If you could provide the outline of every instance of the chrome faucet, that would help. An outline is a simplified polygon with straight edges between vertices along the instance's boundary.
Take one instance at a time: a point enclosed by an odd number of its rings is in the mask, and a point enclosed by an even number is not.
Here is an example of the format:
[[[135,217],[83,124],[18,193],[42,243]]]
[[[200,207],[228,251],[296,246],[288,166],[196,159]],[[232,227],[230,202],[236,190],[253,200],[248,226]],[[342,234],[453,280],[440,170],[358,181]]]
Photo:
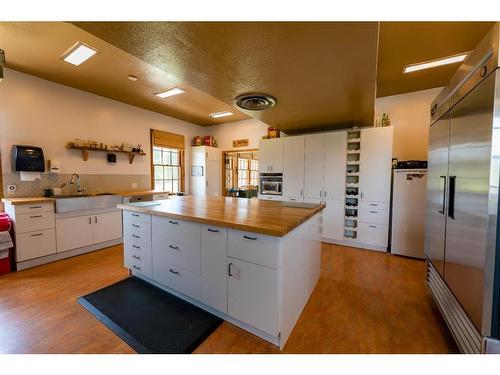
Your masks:
[[[77,193],[77,195],[80,195],[86,190],[82,188],[80,184],[80,177],[78,174],[74,173],[71,177],[69,183],[73,185],[76,181]]]

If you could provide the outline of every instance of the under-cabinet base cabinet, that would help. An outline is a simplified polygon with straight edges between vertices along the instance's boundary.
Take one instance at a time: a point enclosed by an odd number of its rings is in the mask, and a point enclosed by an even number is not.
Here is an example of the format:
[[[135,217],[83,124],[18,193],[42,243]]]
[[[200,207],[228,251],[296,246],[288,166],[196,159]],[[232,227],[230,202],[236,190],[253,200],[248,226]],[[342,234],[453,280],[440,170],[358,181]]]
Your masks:
[[[317,214],[282,238],[157,216],[124,211],[124,236],[125,266],[131,270],[132,274],[166,290],[278,346],[283,348],[295,325],[320,276],[321,257],[322,213]]]

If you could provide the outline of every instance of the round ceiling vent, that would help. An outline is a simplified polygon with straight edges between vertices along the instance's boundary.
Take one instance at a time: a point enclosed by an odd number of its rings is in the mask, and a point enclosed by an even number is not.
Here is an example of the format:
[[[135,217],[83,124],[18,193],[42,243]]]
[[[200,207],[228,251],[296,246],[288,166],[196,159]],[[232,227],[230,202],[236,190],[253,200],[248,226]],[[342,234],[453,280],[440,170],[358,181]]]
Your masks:
[[[270,95],[259,93],[250,93],[244,94],[238,96],[235,100],[236,104],[242,109],[256,111],[265,110],[269,108],[274,107],[277,103],[277,99]]]

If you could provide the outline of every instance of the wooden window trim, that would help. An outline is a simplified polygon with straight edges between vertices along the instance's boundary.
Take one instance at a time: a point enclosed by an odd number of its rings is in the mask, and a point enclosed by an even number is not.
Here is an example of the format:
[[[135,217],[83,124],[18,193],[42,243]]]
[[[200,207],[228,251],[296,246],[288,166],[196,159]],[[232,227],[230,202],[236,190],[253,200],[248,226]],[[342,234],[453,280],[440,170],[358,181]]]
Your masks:
[[[155,186],[154,181],[154,156],[153,152],[154,146],[171,148],[178,149],[180,158],[179,162],[180,170],[180,186],[179,188],[180,192],[185,192],[185,145],[184,136],[172,133],[170,133],[154,129],[150,129],[150,153],[151,157],[150,164],[150,181],[151,189],[154,189]],[[161,132],[172,136],[173,142],[171,143],[163,143],[155,144],[155,135]]]

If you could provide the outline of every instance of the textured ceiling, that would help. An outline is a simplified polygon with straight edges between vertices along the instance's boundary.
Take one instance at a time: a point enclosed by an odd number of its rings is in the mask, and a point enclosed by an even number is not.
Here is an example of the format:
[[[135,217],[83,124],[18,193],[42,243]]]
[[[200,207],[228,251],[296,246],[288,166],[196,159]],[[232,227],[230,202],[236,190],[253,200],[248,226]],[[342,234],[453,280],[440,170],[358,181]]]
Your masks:
[[[445,86],[461,64],[458,63],[415,72],[403,74],[403,69],[407,65],[436,59],[460,53],[472,51],[489,29],[493,26],[493,22],[382,22],[380,29],[380,39],[378,59],[377,92],[377,97],[387,96],[437,87]]]
[[[269,22],[81,22],[74,24],[158,68],[228,104],[233,103],[236,95],[255,91],[267,93],[278,98],[277,107],[261,112],[246,112],[262,121],[289,133],[297,131],[350,126],[354,124],[372,124],[374,107],[376,71],[377,33],[378,24],[374,22],[285,23]]]
[[[250,117],[243,113],[205,93],[174,77],[169,72],[157,68],[141,60],[69,23],[55,22],[0,22],[0,48],[5,50],[7,67],[69,86],[157,112],[200,125],[212,125],[227,122],[229,117],[217,119],[209,117],[210,113],[229,110],[236,114],[230,120],[242,120]],[[79,66],[75,66],[63,61],[60,56],[78,41],[86,43],[98,49],[100,53]],[[167,89],[173,86],[182,87],[187,93],[163,99],[156,97],[153,93]],[[134,83],[127,78],[130,73],[137,76],[140,80]]]

